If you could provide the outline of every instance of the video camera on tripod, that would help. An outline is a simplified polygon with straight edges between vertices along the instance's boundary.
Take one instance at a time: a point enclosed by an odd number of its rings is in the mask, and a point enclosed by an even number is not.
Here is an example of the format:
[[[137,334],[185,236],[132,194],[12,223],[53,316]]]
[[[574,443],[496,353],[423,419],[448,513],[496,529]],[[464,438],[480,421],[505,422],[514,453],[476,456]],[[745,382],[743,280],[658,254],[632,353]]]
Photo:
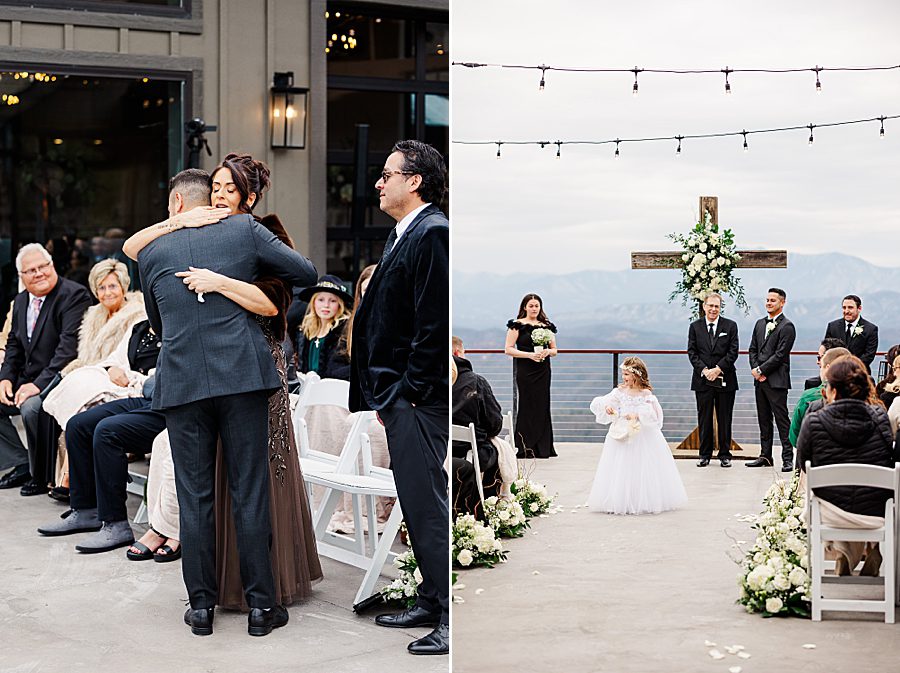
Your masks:
[[[189,168],[199,168],[200,150],[205,149],[209,157],[212,153],[205,135],[207,131],[212,132],[217,130],[217,126],[213,125],[207,125],[205,121],[199,117],[192,119],[184,124],[184,128],[187,135],[186,144],[189,150],[188,165]]]

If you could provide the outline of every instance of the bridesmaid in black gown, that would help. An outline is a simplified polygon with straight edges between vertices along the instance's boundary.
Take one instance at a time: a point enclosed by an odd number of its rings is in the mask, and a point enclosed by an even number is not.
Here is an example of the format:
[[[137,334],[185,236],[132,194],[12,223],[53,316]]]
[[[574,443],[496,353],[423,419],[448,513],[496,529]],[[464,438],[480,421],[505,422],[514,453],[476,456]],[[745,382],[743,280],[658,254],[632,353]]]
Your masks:
[[[527,294],[521,302],[517,318],[507,323],[508,331],[504,351],[514,359],[514,379],[518,392],[515,426],[515,441],[518,458],[549,458],[557,455],[554,449],[550,404],[551,368],[548,358],[557,355],[556,337],[540,353],[536,352],[531,333],[538,328],[545,328],[555,334],[557,330],[543,311],[541,298],[535,294]]]

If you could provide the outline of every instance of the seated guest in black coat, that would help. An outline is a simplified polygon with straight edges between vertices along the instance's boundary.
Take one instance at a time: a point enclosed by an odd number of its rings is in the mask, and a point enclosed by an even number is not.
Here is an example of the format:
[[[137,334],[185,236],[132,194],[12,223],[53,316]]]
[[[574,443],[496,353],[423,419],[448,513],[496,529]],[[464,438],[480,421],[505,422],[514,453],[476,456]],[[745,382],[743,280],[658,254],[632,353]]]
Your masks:
[[[350,360],[347,351],[345,335],[353,304],[353,296],[345,290],[340,279],[332,275],[323,275],[315,286],[307,287],[297,295],[298,300],[308,302],[308,307],[298,330],[298,339],[296,349],[298,360],[298,370],[303,373],[314,371],[322,378],[350,380]]]
[[[890,409],[893,402],[900,394],[900,362],[897,361],[900,356],[900,344],[891,347],[886,354],[886,360],[887,370],[883,379],[879,381],[876,387],[876,392],[884,404],[887,409]]]
[[[844,355],[829,365],[825,386],[826,404],[820,410],[808,413],[803,422],[797,444],[798,458],[801,467],[804,471],[808,460],[812,467],[845,463],[859,463],[893,468],[896,458],[890,424],[886,411],[876,396],[865,364],[854,355]],[[848,486],[820,488],[815,494],[822,499],[822,519],[827,525],[829,516],[860,515],[867,517],[883,517],[885,503],[892,495],[884,489]],[[830,550],[838,553],[836,568],[839,574],[848,575],[865,553],[867,558],[861,573],[876,576],[882,559],[877,547],[859,543],[832,543]]]
[[[458,373],[457,378],[452,387],[453,404],[452,419],[453,424],[467,427],[470,423],[474,423],[485,498],[498,494],[501,486],[498,453],[490,440],[498,435],[502,427],[502,418],[501,409],[487,380],[473,371],[471,363],[464,358],[465,353],[461,339],[453,336],[452,341],[454,363]],[[453,457],[464,459],[471,445],[461,442],[453,442]]]
[[[828,323],[825,334],[825,338],[832,337],[840,339],[845,347],[854,355],[861,359],[868,372],[876,354],[878,345],[878,326],[861,317],[861,300],[859,296],[850,294],[844,297],[842,301],[842,318]]]
[[[821,359],[825,352],[832,349],[840,347],[844,347],[844,341],[841,339],[830,337],[823,339],[818,349],[817,361],[817,365],[821,367]],[[815,376],[806,379],[804,383],[804,390],[808,390],[822,386],[822,381],[820,376]]]
[[[104,552],[133,543],[134,537],[127,516],[126,509],[128,472],[127,453],[148,453],[156,436],[165,429],[165,418],[162,413],[151,409],[154,380],[152,376],[144,381],[144,396],[116,400],[93,407],[71,418],[66,427],[66,443],[69,457],[71,510],[65,514],[63,519],[38,528],[38,532],[49,537],[89,531],[100,531],[74,547],[82,553]],[[146,376],[155,368],[161,347],[161,338],[152,331],[149,321],[145,320],[134,325],[128,347],[128,357],[131,371]],[[129,377],[129,373],[112,367],[109,374],[112,381],[121,376]]]
[[[0,471],[14,468],[0,480],[0,488],[10,488],[22,485],[21,495],[37,495],[47,491],[54,467],[50,459],[51,450],[54,456],[60,430],[54,419],[43,411],[41,393],[54,383],[59,372],[77,356],[78,334],[84,313],[91,303],[90,293],[84,287],[57,275],[51,256],[43,246],[35,243],[24,246],[16,256],[16,267],[26,290],[17,295],[13,303],[12,326],[6,345],[6,354],[0,372]],[[27,451],[9,417],[20,413],[25,427],[28,446]]]

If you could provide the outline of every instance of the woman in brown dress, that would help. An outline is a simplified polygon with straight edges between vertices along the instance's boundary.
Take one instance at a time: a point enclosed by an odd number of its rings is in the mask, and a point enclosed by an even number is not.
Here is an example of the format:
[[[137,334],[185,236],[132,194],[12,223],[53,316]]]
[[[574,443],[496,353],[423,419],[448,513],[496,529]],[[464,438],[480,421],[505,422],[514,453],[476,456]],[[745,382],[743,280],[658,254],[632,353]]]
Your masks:
[[[179,274],[190,289],[198,293],[219,292],[255,314],[268,342],[282,385],[269,399],[269,423],[270,511],[272,535],[271,557],[278,604],[288,605],[311,595],[311,586],[323,577],[317,552],[309,505],[303,483],[290,415],[284,353],[281,346],[286,330],[286,312],[291,299],[291,288],[276,278],[261,278],[250,285],[205,269],[193,269]],[[222,450],[217,456],[216,483],[216,542],[219,597],[217,603],[221,607],[248,611],[242,588],[231,500]],[[229,214],[252,213],[252,208],[270,184],[268,167],[250,156],[231,153],[211,174],[211,206]],[[154,239],[179,226],[203,226],[221,218],[208,216],[211,208],[198,208],[199,214],[189,211],[169,219],[170,230],[151,226],[129,238],[129,256],[133,256]],[[257,220],[287,245],[293,247],[293,243],[276,215],[270,214]]]

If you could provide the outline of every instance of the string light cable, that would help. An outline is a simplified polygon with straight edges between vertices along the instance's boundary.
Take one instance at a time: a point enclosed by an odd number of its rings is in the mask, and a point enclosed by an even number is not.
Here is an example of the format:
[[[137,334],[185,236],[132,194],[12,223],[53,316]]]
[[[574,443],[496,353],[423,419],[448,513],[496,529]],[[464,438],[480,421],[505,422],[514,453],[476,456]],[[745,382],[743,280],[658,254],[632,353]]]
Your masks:
[[[629,73],[634,75],[632,90],[633,95],[638,95],[638,74],[647,73],[674,75],[691,75],[714,74],[724,75],[724,92],[730,95],[732,91],[730,75],[741,73],[770,74],[782,74],[811,72],[815,74],[815,89],[819,94],[822,89],[820,73],[827,72],[861,72],[899,70],[900,65],[876,66],[850,66],[828,67],[816,65],[812,67],[798,68],[723,68],[687,69],[643,68],[637,66],[629,68],[558,67],[544,64],[538,65],[488,63],[453,61],[451,65],[469,69],[490,68],[540,70],[539,90],[542,91],[546,88],[547,72],[588,73],[598,74],[619,73]]]
[[[505,145],[536,145],[543,148],[549,145],[555,145],[557,149],[556,158],[560,158],[562,145],[615,145],[614,157],[619,158],[620,145],[628,143],[677,141],[676,156],[681,154],[683,141],[691,140],[736,137],[742,137],[742,147],[745,152],[749,150],[748,136],[754,135],[805,130],[809,131],[808,144],[813,145],[813,130],[826,128],[880,122],[879,136],[882,140],[885,136],[884,122],[888,120],[900,119],[900,115],[883,115],[870,118],[814,124],[809,124],[749,130],[745,129],[738,131],[713,133],[679,134],[668,136],[621,138],[597,140],[452,140],[453,145],[485,145],[498,147],[496,157],[500,158],[500,146]]]

